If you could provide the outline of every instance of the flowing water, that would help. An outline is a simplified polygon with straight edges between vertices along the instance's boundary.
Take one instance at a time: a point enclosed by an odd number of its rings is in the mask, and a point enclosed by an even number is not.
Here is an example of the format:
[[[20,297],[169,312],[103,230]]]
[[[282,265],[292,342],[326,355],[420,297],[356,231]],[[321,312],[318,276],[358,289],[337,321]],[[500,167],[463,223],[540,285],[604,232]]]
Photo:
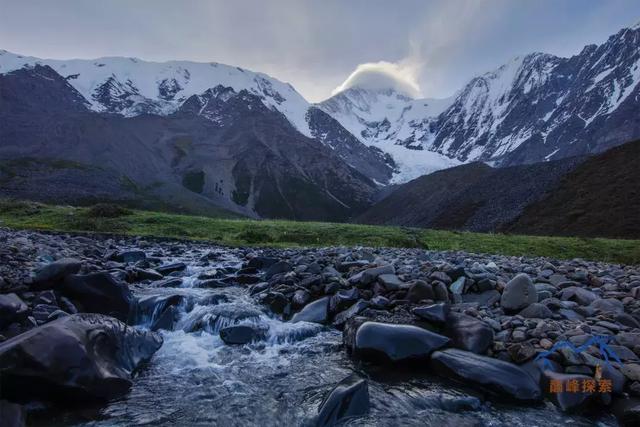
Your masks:
[[[507,406],[483,400],[480,395],[425,373],[362,370],[341,348],[341,332],[306,322],[288,323],[266,313],[249,294],[247,286],[233,286],[215,289],[199,289],[197,276],[217,268],[240,268],[240,261],[221,252],[217,265],[203,267],[190,258],[165,260],[187,262],[190,266],[182,273],[183,283],[178,287],[156,288],[142,285],[134,287],[136,295],[141,300],[179,295],[183,297],[178,307],[178,319],[174,332],[162,331],[164,343],[148,365],[138,373],[129,394],[100,408],[86,408],[39,418],[37,424],[105,426],[151,425],[288,426],[306,425],[317,412],[321,401],[334,385],[350,374],[356,373],[369,379],[371,409],[368,416],[347,421],[344,425],[371,426],[475,425],[506,426],[594,425],[594,420],[562,415],[549,403],[533,406]],[[267,329],[266,341],[242,346],[225,346],[218,333],[224,326],[248,323]],[[159,310],[138,314],[139,327],[149,327],[157,318]],[[602,425],[615,423],[610,417],[599,421]]]

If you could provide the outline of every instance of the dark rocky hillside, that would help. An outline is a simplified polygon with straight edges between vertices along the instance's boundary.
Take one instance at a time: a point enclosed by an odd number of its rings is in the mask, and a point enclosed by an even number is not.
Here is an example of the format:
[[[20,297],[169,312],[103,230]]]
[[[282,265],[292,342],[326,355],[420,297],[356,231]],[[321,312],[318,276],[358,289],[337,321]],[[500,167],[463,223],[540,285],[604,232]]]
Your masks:
[[[493,168],[482,163],[473,163],[437,172],[419,178],[401,186],[387,197],[378,202],[356,219],[356,222],[449,229],[459,229],[475,231],[493,231],[518,217],[526,206],[542,197],[545,192],[554,187],[561,177],[574,168],[582,160],[575,158],[552,162],[501,168]]]
[[[257,95],[219,86],[187,100],[177,112],[168,116],[144,114],[129,118],[114,114],[92,112],[85,107],[84,98],[50,67],[36,65],[0,75],[0,123],[0,158],[5,162],[24,161],[20,173],[3,173],[3,192],[14,196],[41,200],[49,195],[58,200],[88,198],[87,189],[105,197],[123,187],[121,197],[154,199],[180,210],[203,213],[214,212],[221,208],[252,217],[288,218],[302,220],[345,220],[368,206],[376,188],[372,181],[351,167],[327,146],[298,132],[281,113],[264,105]],[[46,164],[63,160],[90,169],[100,169],[100,173],[84,174],[85,188],[80,188],[55,174],[46,179],[31,180],[38,173],[23,169],[34,165],[23,159],[35,159]]]
[[[528,206],[514,222],[501,228],[505,231],[534,234],[559,235],[602,236],[620,238],[640,238],[640,169],[637,164],[640,157],[640,141],[634,141],[589,159],[563,178],[556,189],[540,200]]]

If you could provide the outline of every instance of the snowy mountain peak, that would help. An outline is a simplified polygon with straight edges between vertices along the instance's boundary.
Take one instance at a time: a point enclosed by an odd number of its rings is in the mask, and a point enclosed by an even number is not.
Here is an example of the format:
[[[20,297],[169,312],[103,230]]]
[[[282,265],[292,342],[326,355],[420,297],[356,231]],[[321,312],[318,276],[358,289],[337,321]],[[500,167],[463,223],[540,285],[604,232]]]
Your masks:
[[[260,97],[265,105],[282,113],[299,131],[307,136],[311,135],[305,116],[310,104],[291,86],[265,74],[217,63],[202,63],[186,61],[151,62],[136,58],[106,57],[89,60],[80,59],[68,60],[43,59],[19,55],[0,49],[0,74],[36,64],[48,65],[61,75],[89,101],[94,111],[116,113],[128,116],[150,113],[166,115],[176,111],[183,102],[191,96],[201,94],[208,89],[221,85],[238,91],[245,90]]]

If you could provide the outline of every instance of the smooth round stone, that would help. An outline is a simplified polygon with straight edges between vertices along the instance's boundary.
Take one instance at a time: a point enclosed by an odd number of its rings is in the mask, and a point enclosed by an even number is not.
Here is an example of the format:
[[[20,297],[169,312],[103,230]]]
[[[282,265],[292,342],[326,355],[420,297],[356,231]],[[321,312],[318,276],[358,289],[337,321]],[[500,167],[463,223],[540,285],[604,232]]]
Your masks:
[[[536,289],[530,277],[526,274],[519,274],[508,282],[503,292],[500,303],[503,309],[509,312],[513,312],[521,310],[532,304],[537,302],[537,294]]]

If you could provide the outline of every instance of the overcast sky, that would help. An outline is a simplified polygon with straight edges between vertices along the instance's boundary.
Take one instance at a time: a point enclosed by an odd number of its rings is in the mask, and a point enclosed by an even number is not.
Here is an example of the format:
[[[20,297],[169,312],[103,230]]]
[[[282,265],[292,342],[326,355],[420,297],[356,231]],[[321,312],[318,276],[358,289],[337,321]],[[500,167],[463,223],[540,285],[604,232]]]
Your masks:
[[[538,51],[568,56],[579,52],[585,44],[604,42],[609,35],[640,20],[640,0],[360,0],[235,0],[231,1],[119,0],[92,1],[88,0],[0,0],[0,48],[22,54],[48,58],[94,58],[102,56],[131,56],[149,60],[187,59],[197,61],[214,61],[261,71],[290,83],[310,101],[318,101],[327,97],[351,75],[351,83],[369,73],[379,71],[396,76],[407,89],[420,96],[443,97],[451,95],[473,76],[493,69],[517,55]]]

